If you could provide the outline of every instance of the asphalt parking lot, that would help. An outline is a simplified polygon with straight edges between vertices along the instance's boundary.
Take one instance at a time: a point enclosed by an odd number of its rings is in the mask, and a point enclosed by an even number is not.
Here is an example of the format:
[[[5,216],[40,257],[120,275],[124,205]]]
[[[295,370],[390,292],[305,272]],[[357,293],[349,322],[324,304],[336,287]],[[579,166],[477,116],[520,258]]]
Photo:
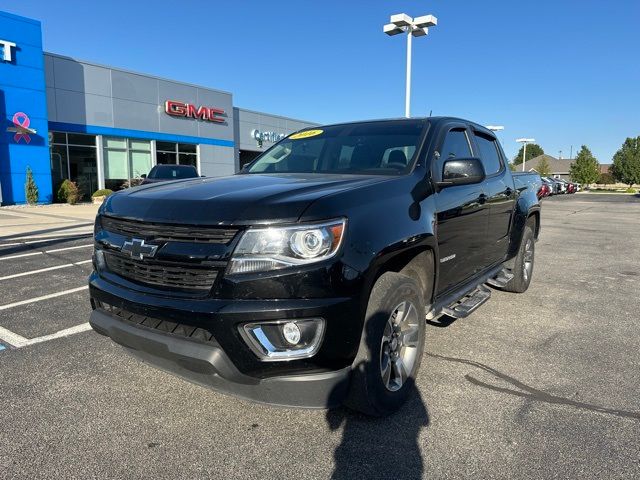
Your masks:
[[[523,295],[494,292],[491,300],[465,320],[428,324],[426,353],[412,400],[398,413],[384,420],[367,419],[343,409],[331,411],[283,409],[259,405],[218,394],[163,373],[132,359],[108,339],[86,329],[90,309],[85,288],[91,250],[91,237],[63,238],[33,243],[0,239],[0,477],[5,478],[384,478],[640,478],[640,197],[581,193],[545,200],[532,287]]]

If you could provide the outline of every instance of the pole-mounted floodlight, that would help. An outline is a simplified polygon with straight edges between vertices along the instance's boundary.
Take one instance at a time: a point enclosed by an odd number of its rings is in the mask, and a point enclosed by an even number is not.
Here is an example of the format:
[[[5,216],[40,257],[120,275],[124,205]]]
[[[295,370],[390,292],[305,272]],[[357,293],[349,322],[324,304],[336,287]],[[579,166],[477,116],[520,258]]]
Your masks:
[[[525,171],[526,151],[526,147],[528,143],[532,143],[536,140],[532,138],[518,138],[520,139],[516,139],[516,142],[524,144],[523,145],[523,158],[522,165],[523,165],[522,169],[523,173]]]
[[[428,35],[428,27],[433,27],[437,25],[437,18],[432,15],[428,15],[412,18],[405,13],[401,13],[390,16],[390,23],[383,26],[383,32],[389,36],[393,36],[402,33],[407,33],[407,58],[406,81],[405,110],[405,115],[408,119],[410,115],[411,72],[412,37],[419,37]]]

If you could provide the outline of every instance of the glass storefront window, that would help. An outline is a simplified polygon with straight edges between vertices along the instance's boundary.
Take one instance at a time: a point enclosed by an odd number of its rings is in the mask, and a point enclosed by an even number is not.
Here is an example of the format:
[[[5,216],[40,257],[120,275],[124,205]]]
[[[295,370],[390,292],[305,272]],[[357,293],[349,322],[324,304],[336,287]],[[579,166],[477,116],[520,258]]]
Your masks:
[[[156,164],[170,164],[191,165],[197,168],[197,145],[195,144],[164,142],[158,141],[156,144]]]
[[[178,146],[178,151],[181,153],[191,153],[195,154],[196,152],[196,145],[194,144],[187,144],[179,143]]]
[[[76,183],[78,187],[83,200],[89,200],[92,194],[97,188],[97,162],[96,137],[92,135],[58,132],[51,132],[50,136],[51,142],[50,150],[54,195],[62,181],[67,178]]]
[[[175,152],[167,152],[157,151],[156,156],[156,163],[159,164],[176,164],[177,162],[177,157]]]
[[[151,157],[151,145],[149,141],[110,137],[105,137],[103,142],[104,146],[104,166],[105,188],[116,191],[129,186],[135,185],[141,181],[143,175],[148,174],[152,166]]]

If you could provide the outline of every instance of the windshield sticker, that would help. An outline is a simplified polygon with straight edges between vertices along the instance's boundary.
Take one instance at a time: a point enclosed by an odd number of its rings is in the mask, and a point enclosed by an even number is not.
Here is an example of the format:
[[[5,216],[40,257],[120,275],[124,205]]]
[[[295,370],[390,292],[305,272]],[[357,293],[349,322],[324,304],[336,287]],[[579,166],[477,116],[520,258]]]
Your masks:
[[[323,133],[323,130],[319,129],[313,129],[315,130],[310,130],[304,131],[294,134],[289,137],[289,139],[302,139],[311,137],[319,135]]]

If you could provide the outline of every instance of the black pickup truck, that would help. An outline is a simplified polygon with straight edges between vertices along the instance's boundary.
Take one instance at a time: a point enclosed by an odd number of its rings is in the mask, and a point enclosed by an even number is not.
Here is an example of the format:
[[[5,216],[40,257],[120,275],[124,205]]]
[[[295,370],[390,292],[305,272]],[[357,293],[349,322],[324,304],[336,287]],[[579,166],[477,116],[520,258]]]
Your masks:
[[[433,117],[338,124],[299,131],[283,139],[233,177],[201,178],[136,187],[111,195],[100,208],[95,223],[94,271],[89,278],[92,313],[89,321],[95,331],[108,336],[141,359],[203,385],[257,401],[290,406],[331,407],[343,403],[366,414],[382,416],[399,409],[409,393],[422,359],[427,319],[442,315],[464,318],[490,297],[488,285],[511,292],[525,292],[532,278],[534,247],[540,228],[540,208],[532,182],[513,177],[495,134],[480,125],[457,118]]]

